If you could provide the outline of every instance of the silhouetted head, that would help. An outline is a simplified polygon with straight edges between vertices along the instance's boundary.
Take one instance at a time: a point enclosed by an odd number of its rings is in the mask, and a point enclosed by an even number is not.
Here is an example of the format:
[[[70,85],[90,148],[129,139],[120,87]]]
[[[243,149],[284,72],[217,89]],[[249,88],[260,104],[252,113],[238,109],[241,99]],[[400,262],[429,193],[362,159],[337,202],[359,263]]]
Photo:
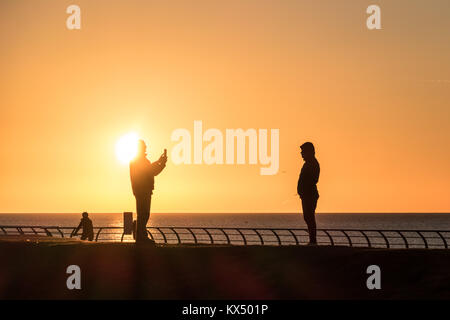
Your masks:
[[[87,212],[83,212],[82,215],[83,218],[87,218],[88,217],[88,213]]]
[[[302,158],[306,161],[315,157],[315,150],[314,145],[310,142],[306,142],[300,146]]]
[[[145,140],[138,140],[138,144],[137,149],[138,147],[137,153],[138,158],[140,156],[145,156],[146,154],[146,145],[144,141]]]

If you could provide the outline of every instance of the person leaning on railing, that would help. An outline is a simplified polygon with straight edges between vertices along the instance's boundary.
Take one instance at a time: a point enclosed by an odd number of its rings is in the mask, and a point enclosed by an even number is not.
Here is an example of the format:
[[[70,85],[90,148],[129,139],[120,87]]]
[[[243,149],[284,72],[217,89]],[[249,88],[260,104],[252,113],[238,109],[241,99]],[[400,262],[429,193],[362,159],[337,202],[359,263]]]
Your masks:
[[[78,226],[73,232],[71,236],[77,236],[77,234],[81,227],[82,231],[81,240],[85,240],[88,239],[89,241],[93,241],[94,236],[92,220],[88,218],[88,214],[87,212],[83,212],[81,221],[80,222]]]

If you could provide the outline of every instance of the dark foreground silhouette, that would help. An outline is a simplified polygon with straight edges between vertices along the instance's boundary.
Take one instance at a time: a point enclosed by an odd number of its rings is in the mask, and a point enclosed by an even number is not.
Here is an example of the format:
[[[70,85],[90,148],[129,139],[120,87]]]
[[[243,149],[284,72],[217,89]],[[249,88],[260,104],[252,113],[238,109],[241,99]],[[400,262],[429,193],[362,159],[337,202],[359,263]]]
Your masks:
[[[268,247],[254,246],[169,246],[165,247],[139,246],[133,244],[95,243],[70,240],[60,244],[23,242],[19,243],[2,242],[0,236],[0,299],[18,298],[35,299],[252,299],[450,299],[450,280],[448,276],[450,268],[450,256],[447,250],[418,250],[372,249],[318,246],[314,247],[302,246]],[[381,272],[381,290],[367,290],[367,267],[374,264],[379,265]],[[68,290],[66,286],[68,276],[66,272],[68,265],[78,265],[81,271],[81,290]]]

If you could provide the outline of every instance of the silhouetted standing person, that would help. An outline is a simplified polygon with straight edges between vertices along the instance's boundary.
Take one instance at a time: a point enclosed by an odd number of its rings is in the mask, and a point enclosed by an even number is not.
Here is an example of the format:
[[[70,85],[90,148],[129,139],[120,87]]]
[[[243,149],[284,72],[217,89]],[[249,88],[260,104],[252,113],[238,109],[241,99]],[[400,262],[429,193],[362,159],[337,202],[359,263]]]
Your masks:
[[[165,149],[163,154],[158,160],[152,163],[146,158],[146,143],[142,140],[138,140],[138,153],[135,159],[130,162],[130,176],[133,193],[136,199],[136,207],[137,217],[135,237],[136,235],[136,242],[153,242],[148,237],[146,226],[149,219],[150,213],[151,199],[154,187],[154,177],[160,173],[165,167],[167,160],[167,152]]]
[[[90,241],[92,241],[94,237],[92,220],[88,217],[88,213],[87,212],[83,212],[82,214],[82,218],[77,228],[73,231],[73,236],[76,236],[80,228],[82,228],[82,233],[81,240],[85,240],[87,239]]]
[[[300,173],[297,188],[297,192],[301,198],[302,204],[303,216],[308,228],[309,236],[309,245],[313,245],[317,244],[316,233],[316,229],[315,212],[319,195],[316,184],[318,183],[320,172],[320,166],[315,156],[315,150],[314,145],[310,142],[306,142],[300,146],[301,150],[301,155],[305,162]]]

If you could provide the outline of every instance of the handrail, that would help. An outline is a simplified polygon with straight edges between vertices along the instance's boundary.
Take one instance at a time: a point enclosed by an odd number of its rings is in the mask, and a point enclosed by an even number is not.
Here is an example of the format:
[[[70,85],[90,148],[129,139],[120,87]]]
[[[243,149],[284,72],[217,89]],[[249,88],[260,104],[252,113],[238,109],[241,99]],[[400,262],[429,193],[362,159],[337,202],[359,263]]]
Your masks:
[[[306,228],[279,228],[235,227],[159,226],[150,226],[146,230],[154,241],[161,244],[180,244],[193,243],[211,245],[219,244],[238,245],[267,245],[271,246],[300,245],[306,244],[308,240],[308,232]],[[396,229],[388,230],[364,229],[317,229],[319,236],[319,245],[385,248],[432,248],[449,249],[450,239],[450,230],[414,230],[408,229],[400,230]],[[75,227],[22,225],[0,225],[0,231],[2,235],[35,236],[44,236],[62,238],[70,238]],[[129,242],[133,239],[123,233],[123,227],[114,227],[101,226],[93,228],[96,233],[95,241],[102,241]],[[157,231],[154,238],[151,230]],[[185,236],[190,234],[192,238]]]

